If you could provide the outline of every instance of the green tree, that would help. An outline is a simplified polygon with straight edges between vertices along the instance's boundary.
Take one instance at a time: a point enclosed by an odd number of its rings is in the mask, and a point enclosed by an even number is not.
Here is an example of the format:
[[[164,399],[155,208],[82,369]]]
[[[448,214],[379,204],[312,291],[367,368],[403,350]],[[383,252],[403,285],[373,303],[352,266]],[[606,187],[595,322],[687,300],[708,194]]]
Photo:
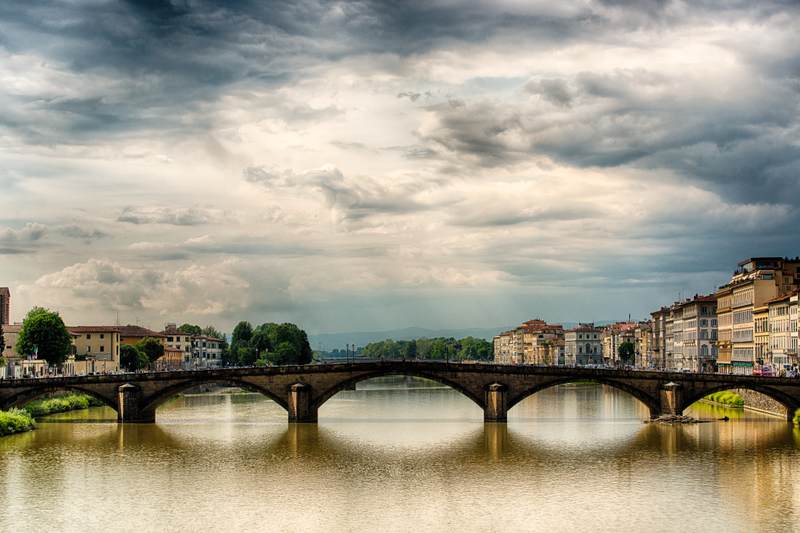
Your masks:
[[[159,358],[164,355],[164,345],[156,339],[151,337],[146,337],[135,345],[136,349],[143,353],[148,359],[149,363],[153,363]]]
[[[415,359],[417,356],[417,345],[416,340],[411,340],[413,341],[408,342],[406,346],[405,353],[405,359]]]
[[[299,357],[299,350],[292,342],[284,341],[278,345],[274,353],[270,354],[272,356],[270,360],[275,364],[281,365],[288,364],[293,364]]]
[[[17,343],[17,353],[28,355],[37,351],[38,357],[47,361],[49,365],[61,365],[72,349],[72,338],[58,313],[39,307],[35,307],[27,315],[22,324]]]
[[[618,349],[618,354],[621,361],[628,365],[633,365],[635,362],[635,347],[633,343],[629,341],[624,341],[626,342],[621,343]]]
[[[134,371],[146,367],[150,361],[147,355],[141,352],[137,347],[130,345],[122,345],[120,348],[120,363],[123,368],[129,371]]]
[[[249,343],[250,347],[255,350],[258,357],[260,357],[263,353],[272,351],[273,347],[268,330],[262,326],[259,326],[254,332]]]
[[[196,335],[198,336],[203,334],[200,326],[185,323],[177,328],[179,332],[189,335]]]

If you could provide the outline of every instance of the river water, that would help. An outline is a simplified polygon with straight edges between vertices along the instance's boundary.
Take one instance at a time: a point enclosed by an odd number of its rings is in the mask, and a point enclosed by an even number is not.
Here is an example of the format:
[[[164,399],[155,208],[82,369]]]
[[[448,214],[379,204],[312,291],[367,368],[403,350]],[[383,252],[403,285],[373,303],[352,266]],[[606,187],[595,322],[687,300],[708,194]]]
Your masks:
[[[418,380],[398,378],[360,383],[359,390],[341,392],[321,408],[319,425],[287,425],[285,410],[256,394],[227,393],[181,396],[158,410],[156,425],[116,425],[114,412],[102,407],[50,417],[33,432],[0,439],[0,531],[381,531],[647,531],[700,531],[705,532],[800,531],[800,434],[779,418],[697,404],[689,415],[711,419],[727,415],[734,420],[685,426],[643,424],[648,410],[628,394],[599,385],[564,385],[540,392],[509,411],[509,424],[483,424],[481,410],[457,392]]]

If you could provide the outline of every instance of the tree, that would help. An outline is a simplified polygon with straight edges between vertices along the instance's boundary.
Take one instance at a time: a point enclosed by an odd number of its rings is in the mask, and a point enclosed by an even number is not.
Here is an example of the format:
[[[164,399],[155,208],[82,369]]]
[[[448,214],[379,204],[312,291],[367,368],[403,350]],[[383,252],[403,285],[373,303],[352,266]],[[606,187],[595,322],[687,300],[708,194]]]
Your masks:
[[[28,355],[37,353],[39,358],[46,360],[49,365],[57,366],[62,364],[72,349],[72,338],[58,313],[39,307],[34,307],[27,315],[21,327],[17,343],[18,353]]]
[[[417,356],[417,345],[415,340],[411,340],[413,341],[408,342],[406,346],[405,353],[404,355],[406,359],[415,359]]]
[[[245,362],[251,360],[249,349],[249,343],[253,333],[252,325],[246,321],[240,321],[235,327],[232,334],[229,356],[230,362],[234,364],[253,364]],[[251,359],[255,361],[256,356]]]
[[[207,326],[202,330],[202,334],[209,337],[218,339],[226,342],[226,336],[215,328],[214,326]]]
[[[279,345],[273,354],[269,354],[272,356],[270,360],[275,364],[279,365],[295,363],[299,358],[299,350],[295,345],[288,341],[284,341]]]
[[[120,348],[120,363],[123,368],[129,371],[134,371],[146,367],[150,362],[149,357],[134,346],[130,345],[122,345]]]
[[[202,330],[199,325],[194,325],[185,323],[177,328],[179,332],[189,335],[193,335],[197,336],[202,335]]]
[[[164,345],[156,339],[151,337],[146,337],[135,345],[136,349],[145,354],[149,362],[152,363],[164,355]]]
[[[619,359],[628,365],[633,365],[635,362],[635,347],[633,343],[629,341],[624,341],[626,342],[621,343],[618,349]]]
[[[254,332],[249,343],[250,347],[254,349],[258,357],[260,357],[262,353],[272,351],[273,347],[268,331],[264,327],[259,327]]]

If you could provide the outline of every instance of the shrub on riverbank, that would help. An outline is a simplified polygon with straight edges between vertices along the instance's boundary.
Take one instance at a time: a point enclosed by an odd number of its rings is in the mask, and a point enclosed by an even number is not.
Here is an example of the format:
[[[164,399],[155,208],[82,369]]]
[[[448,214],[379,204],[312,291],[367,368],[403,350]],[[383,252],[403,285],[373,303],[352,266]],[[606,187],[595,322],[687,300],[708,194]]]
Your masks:
[[[27,431],[34,429],[35,423],[33,417],[26,411],[22,409],[12,409],[8,411],[0,411],[0,436],[4,436]]]
[[[799,427],[800,427],[800,409],[797,409],[795,413],[794,420],[793,420],[795,425]]]
[[[86,409],[93,406],[101,406],[103,403],[90,396],[82,394],[68,394],[66,395],[38,400],[28,403],[24,408],[32,417],[37,418],[51,414],[71,411],[75,410]]]
[[[744,407],[744,399],[739,395],[730,391],[719,391],[711,394],[705,397],[705,399],[718,403],[735,407]]]

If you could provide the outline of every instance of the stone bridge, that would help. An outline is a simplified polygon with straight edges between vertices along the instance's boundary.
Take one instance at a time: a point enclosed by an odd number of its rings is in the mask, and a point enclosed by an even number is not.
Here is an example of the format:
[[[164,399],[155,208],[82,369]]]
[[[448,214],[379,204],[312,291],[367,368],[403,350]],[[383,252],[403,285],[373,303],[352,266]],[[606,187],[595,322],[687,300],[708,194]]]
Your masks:
[[[505,422],[509,409],[527,397],[549,387],[578,380],[592,380],[628,392],[647,406],[652,418],[664,414],[679,414],[694,402],[715,391],[740,388],[753,390],[771,397],[786,407],[789,420],[800,406],[800,379],[754,376],[558,367],[411,360],[375,361],[253,368],[238,368],[28,379],[0,380],[0,410],[15,407],[52,392],[74,390],[94,396],[117,411],[120,422],[154,422],[157,408],[171,398],[198,385],[215,384],[229,385],[264,394],[286,409],[290,422],[316,422],[319,408],[339,391],[353,388],[359,381],[382,376],[397,375],[427,378],[451,387],[472,400],[484,411],[484,420],[491,422]]]

